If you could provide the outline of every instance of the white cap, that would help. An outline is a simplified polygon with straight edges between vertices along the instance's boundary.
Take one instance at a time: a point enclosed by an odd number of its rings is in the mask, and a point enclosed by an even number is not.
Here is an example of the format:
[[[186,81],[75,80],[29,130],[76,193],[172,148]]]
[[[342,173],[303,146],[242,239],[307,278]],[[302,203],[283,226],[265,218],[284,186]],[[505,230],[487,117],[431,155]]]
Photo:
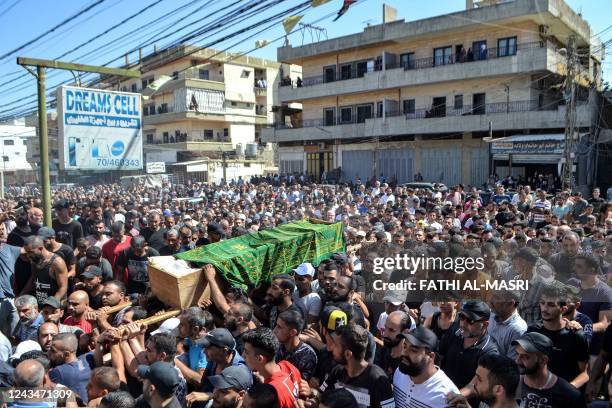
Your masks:
[[[164,321],[157,330],[151,332],[151,336],[152,335],[163,333],[167,333],[175,336],[179,335],[178,327],[181,320],[175,317],[173,317]]]
[[[38,342],[31,340],[25,340],[27,341],[20,342],[15,349],[13,355],[9,359],[19,359],[24,354],[31,351],[42,351],[40,344]]]
[[[270,212],[266,212],[265,211],[264,216],[272,217],[272,213]]]
[[[360,230],[356,232],[356,236],[365,237],[366,237],[366,232],[361,230]]]
[[[118,213],[114,215],[114,220],[115,222],[119,221],[125,223],[125,216],[123,214],[119,213]]]
[[[246,217],[244,213],[243,215],[242,213],[238,215],[238,219],[240,219],[244,221],[245,219],[246,221]]]
[[[304,276],[308,275],[312,277],[314,277],[315,273],[315,269],[311,263],[303,263],[293,270],[297,275]]]
[[[184,221],[188,220],[192,220],[192,217],[189,215],[185,215],[183,218]]]

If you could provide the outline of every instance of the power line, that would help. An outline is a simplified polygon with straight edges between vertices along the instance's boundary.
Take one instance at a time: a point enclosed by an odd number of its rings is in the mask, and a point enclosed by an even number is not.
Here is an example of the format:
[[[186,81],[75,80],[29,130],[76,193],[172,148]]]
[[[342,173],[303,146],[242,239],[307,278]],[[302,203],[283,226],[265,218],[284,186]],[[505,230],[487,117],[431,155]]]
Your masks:
[[[107,0],[95,0],[95,2],[86,7],[82,10],[75,13],[50,29],[21,45],[10,51],[9,51],[2,55],[0,55],[0,60],[2,60],[9,56],[14,54],[30,45],[64,25],[81,15],[91,10],[102,3]]]
[[[0,12],[0,17],[4,16],[6,14],[20,2],[22,0],[15,0],[12,4],[7,7],[7,8]]]

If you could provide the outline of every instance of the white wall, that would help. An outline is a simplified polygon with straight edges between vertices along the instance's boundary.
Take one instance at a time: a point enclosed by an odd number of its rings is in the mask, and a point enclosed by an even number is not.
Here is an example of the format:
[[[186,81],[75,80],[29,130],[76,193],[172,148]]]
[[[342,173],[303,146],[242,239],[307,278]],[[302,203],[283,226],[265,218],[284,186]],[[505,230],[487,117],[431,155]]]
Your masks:
[[[173,150],[164,150],[166,151],[146,152],[146,162],[154,162],[177,163],[177,151]]]
[[[230,128],[229,132],[231,140],[232,146],[236,147],[237,144],[241,143],[245,149],[247,143],[254,143],[255,139],[255,126],[248,124],[230,124]]]
[[[252,176],[264,175],[264,165],[260,163],[250,163],[250,167],[244,167],[244,163],[229,163],[226,169],[226,175],[228,180],[238,180],[239,175],[246,180]],[[219,184],[223,178],[223,168],[221,162],[217,162],[213,164],[215,167],[212,173],[212,180],[208,180],[216,184]]]
[[[0,126],[0,169],[7,170],[32,170],[32,166],[27,160],[27,148],[28,138],[35,144],[36,130],[34,127],[20,126],[10,126]],[[9,160],[4,162],[2,156],[6,156]]]
[[[224,64],[225,91],[227,100],[255,103],[254,78],[255,77],[254,68],[230,64]]]

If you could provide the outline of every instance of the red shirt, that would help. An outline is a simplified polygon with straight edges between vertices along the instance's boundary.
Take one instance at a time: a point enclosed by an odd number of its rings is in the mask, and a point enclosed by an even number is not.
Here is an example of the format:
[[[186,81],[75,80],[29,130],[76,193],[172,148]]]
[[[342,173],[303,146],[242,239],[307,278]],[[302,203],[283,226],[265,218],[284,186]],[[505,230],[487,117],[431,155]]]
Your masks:
[[[64,321],[65,325],[77,327],[81,329],[85,334],[89,334],[93,331],[93,327],[91,323],[85,319],[84,318],[80,319],[82,320],[76,321],[73,316],[68,316]]]
[[[299,371],[296,367],[286,360],[282,360],[277,364],[280,366],[281,370],[273,374],[270,378],[265,381],[266,384],[271,384],[276,389],[279,402],[279,408],[294,408],[297,404],[301,376]]]
[[[115,279],[124,280],[122,276],[118,276],[118,272],[116,266],[116,261],[119,254],[125,249],[130,248],[131,239],[132,237],[128,235],[125,235],[125,241],[121,243],[117,243],[116,241],[112,239],[105,243],[102,248],[102,256],[109,261],[112,267],[114,273]]]

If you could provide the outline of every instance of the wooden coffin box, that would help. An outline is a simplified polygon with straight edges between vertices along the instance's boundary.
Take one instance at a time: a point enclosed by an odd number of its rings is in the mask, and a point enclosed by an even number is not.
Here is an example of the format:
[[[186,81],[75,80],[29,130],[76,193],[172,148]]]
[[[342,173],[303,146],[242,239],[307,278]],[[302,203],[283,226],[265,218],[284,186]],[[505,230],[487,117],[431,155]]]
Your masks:
[[[160,256],[158,257],[150,257],[148,267],[149,278],[152,292],[162,302],[170,307],[183,310],[191,306],[196,306],[201,299],[210,299],[210,290],[200,268],[169,269],[165,269],[163,265],[167,265],[176,260],[173,256]]]

